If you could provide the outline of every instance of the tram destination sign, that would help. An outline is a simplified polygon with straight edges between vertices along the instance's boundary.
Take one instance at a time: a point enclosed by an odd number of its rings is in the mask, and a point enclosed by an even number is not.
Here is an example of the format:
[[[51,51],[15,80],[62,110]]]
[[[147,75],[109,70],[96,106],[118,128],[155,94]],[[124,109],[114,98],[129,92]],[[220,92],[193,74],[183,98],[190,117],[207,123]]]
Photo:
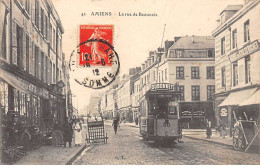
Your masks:
[[[169,83],[156,83],[151,85],[151,90],[174,90],[174,85]]]

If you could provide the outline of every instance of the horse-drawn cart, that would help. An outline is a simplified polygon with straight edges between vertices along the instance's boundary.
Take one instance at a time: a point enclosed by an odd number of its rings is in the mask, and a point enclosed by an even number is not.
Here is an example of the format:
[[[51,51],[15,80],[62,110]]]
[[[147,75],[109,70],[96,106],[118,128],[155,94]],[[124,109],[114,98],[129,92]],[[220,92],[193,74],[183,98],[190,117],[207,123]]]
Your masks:
[[[97,142],[101,140],[106,144],[107,142],[108,136],[107,138],[107,133],[105,133],[104,125],[104,121],[102,118],[102,121],[91,121],[87,120],[88,134],[86,135],[86,139],[88,143],[90,143]]]
[[[247,113],[245,112],[239,114],[233,111],[234,117],[236,121],[233,132],[233,146],[235,150],[243,150],[247,151],[253,144],[255,144],[259,143],[259,132],[260,130],[257,125],[256,121],[255,121],[250,117],[249,119]]]

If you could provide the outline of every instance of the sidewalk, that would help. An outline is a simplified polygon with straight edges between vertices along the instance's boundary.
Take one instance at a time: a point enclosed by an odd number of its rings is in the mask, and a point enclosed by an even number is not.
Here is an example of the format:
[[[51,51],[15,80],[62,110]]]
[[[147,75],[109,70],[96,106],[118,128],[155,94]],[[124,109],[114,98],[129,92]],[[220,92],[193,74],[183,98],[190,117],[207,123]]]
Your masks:
[[[30,151],[29,150],[28,155],[24,156],[13,165],[65,165],[69,164],[86,148],[86,144],[82,144],[81,146],[74,146],[70,148],[68,147],[59,147],[47,146],[43,146],[36,150]]]
[[[233,146],[233,142],[232,137],[227,136],[224,138],[219,136],[219,134],[216,134],[216,132],[213,128],[211,138],[209,139],[206,138],[206,130],[200,129],[183,129],[182,132],[183,136],[186,137],[199,140],[215,143],[228,146]]]

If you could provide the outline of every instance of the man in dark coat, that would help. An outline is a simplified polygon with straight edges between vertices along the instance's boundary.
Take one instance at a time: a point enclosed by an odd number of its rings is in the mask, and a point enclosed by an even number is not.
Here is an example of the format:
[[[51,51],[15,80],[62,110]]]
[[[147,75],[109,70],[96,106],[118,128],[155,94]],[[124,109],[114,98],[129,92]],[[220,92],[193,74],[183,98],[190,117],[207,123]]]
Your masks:
[[[112,126],[114,126],[115,135],[117,132],[117,128],[119,124],[119,118],[117,116],[113,121]]]
[[[65,119],[65,121],[63,125],[63,132],[64,136],[63,134],[64,143],[64,147],[66,147],[66,143],[69,142],[69,147],[71,147],[71,144],[73,135],[72,124],[72,120],[68,120],[67,116]]]

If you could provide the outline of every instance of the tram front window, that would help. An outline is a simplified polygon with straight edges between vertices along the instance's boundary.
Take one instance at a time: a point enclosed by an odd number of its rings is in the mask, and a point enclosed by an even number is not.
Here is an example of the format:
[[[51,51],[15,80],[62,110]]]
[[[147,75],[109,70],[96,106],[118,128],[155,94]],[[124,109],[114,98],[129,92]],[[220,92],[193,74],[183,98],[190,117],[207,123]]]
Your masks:
[[[163,100],[159,100],[158,103],[158,110],[157,113],[158,111],[157,118],[166,118],[168,115],[168,104],[167,100],[161,99]]]

